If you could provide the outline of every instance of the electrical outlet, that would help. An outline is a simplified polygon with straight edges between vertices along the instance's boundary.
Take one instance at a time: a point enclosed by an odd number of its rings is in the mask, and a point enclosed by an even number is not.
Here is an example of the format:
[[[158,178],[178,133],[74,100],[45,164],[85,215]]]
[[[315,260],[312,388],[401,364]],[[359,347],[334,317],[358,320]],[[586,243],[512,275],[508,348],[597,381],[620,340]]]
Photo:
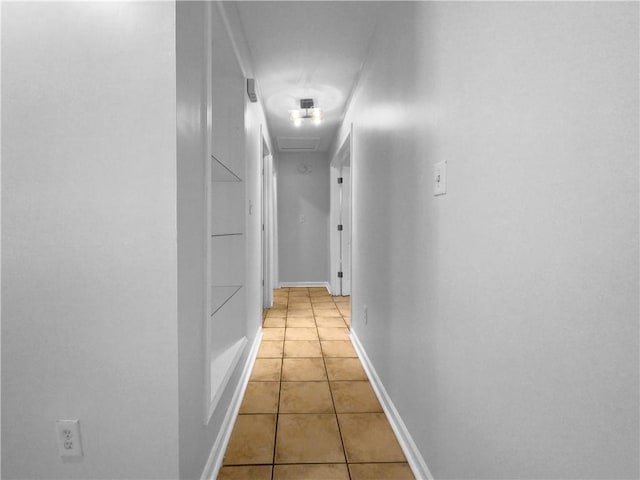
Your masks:
[[[59,453],[60,457],[79,457],[83,455],[80,433],[79,420],[58,420],[56,423],[56,429]]]
[[[363,314],[364,324],[367,325],[368,323],[368,309],[367,305],[363,305]]]
[[[434,195],[437,196],[446,194],[446,169],[447,165],[445,160],[434,165],[434,174],[433,178],[434,182]]]

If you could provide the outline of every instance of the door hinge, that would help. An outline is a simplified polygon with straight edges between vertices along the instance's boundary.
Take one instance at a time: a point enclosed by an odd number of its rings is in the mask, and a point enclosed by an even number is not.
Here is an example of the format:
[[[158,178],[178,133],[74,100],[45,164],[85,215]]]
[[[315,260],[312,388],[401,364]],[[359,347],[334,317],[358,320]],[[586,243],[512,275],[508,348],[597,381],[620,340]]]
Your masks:
[[[343,272],[338,272],[338,278],[343,278]]]
[[[338,179],[338,182],[336,183],[341,184],[343,183],[343,177],[338,177],[337,181]]]
[[[337,226],[337,230],[339,231],[343,231],[343,225],[341,224]]]

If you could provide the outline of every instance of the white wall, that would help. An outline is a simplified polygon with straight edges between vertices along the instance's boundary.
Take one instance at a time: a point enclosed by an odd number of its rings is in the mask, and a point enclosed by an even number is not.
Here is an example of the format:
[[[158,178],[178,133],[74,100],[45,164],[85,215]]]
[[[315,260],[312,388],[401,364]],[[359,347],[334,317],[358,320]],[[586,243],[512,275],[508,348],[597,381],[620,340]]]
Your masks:
[[[245,93],[243,65],[238,61],[235,42],[243,40],[229,36],[224,17],[230,7],[204,2],[177,2],[178,57],[178,212],[180,379],[180,478],[197,478],[201,475],[222,426],[249,352],[247,348],[228,384],[208,424],[203,427],[203,388],[205,359],[203,321],[204,292],[202,284],[204,278],[205,178],[204,165],[209,154],[207,136],[212,135],[211,150],[242,177],[247,209],[242,208],[239,213],[244,212],[247,263],[247,269],[235,277],[244,279],[244,288],[236,295],[246,302],[245,334],[250,341],[254,339],[261,326],[260,163],[260,129],[265,117],[259,104],[249,103]],[[213,126],[207,126],[207,68],[212,68],[212,104]],[[230,119],[238,111],[244,114],[244,123]],[[216,324],[223,331],[231,329],[238,330],[237,326]],[[209,40],[213,49],[213,62],[207,58]],[[233,316],[223,320],[238,321]]]
[[[264,138],[270,151],[273,152],[267,123],[260,94],[259,83],[255,86],[259,99],[257,103],[251,103],[245,94],[244,125],[244,143],[246,202],[246,217],[245,232],[247,245],[246,274],[246,301],[247,335],[252,340],[261,327],[262,311],[262,225],[261,221],[262,203],[262,142]],[[220,12],[223,14],[225,26],[233,47],[239,67],[246,78],[254,78],[251,53],[244,35],[244,30],[234,2],[221,2]]]
[[[220,431],[248,353],[241,360],[207,426],[204,422],[205,190],[204,168],[212,135],[207,90],[212,62],[209,41],[217,46],[213,75],[236,74],[241,94],[245,82],[217,5],[203,2],[103,3],[3,4],[2,29],[3,134],[2,301],[2,465],[5,478],[200,478]],[[261,324],[259,218],[254,212],[248,228],[252,261],[248,276],[247,337],[254,338]],[[255,204],[259,189],[259,132],[265,116],[258,104],[245,105],[247,156],[238,151],[238,161],[251,165],[246,194]],[[62,463],[58,455],[54,434],[55,419],[80,418],[85,455],[80,461]],[[240,95],[241,112],[247,97]]]
[[[206,266],[205,211],[205,164],[209,153],[207,136],[211,134],[207,112],[207,69],[211,67],[210,50],[206,47],[210,39],[208,17],[213,14],[204,2],[177,2],[176,8],[177,94],[177,141],[178,285],[178,312],[180,415],[180,478],[197,478],[201,475],[222,420],[222,414],[214,415],[208,425],[203,425],[205,419],[204,406],[208,392],[204,391],[207,356],[205,349],[205,270]],[[228,394],[220,402],[221,409],[229,404]]]
[[[354,121],[354,251],[353,326],[435,478],[638,478],[638,314],[638,3],[418,3],[387,6],[356,95],[336,144],[347,135],[350,122]],[[448,161],[447,195],[434,198],[431,185],[432,164]],[[369,325],[362,323],[362,308],[368,306]]]
[[[175,6],[171,3],[56,3],[2,3],[2,276],[2,478],[174,478],[178,475],[178,416],[176,238]],[[79,463],[63,463],[58,454],[54,432],[55,419],[80,418],[85,457]]]
[[[261,220],[262,202],[262,186],[261,161],[262,149],[261,126],[265,128],[263,109],[258,103],[252,103],[247,100],[245,104],[245,144],[246,172],[246,185],[249,210],[246,218],[247,246],[247,330],[252,339],[261,327],[262,319],[262,224]]]
[[[278,168],[278,236],[279,262],[279,280],[281,284],[306,282],[324,283],[329,281],[329,218],[330,208],[329,159],[325,152],[303,153],[280,153]]]

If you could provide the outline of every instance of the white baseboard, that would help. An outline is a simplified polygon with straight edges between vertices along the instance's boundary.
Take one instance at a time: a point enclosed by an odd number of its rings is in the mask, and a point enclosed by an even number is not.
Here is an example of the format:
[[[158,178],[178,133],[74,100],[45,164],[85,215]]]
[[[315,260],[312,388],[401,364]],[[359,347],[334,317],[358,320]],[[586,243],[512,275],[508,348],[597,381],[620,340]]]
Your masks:
[[[434,479],[424,459],[418,449],[410,434],[376,372],[367,355],[354,330],[352,329],[350,335],[352,342],[357,353],[369,378],[371,384],[382,406],[385,413],[412,470],[416,480],[434,480]]]
[[[328,282],[280,282],[279,286],[281,287],[322,287],[326,288],[328,292],[331,292],[330,286]]]
[[[205,467],[201,476],[201,480],[216,480],[220,469],[222,465],[223,458],[240,408],[255,361],[262,337],[262,328],[257,333],[253,342],[238,383],[236,386],[232,399],[222,423],[217,437],[214,443]]]

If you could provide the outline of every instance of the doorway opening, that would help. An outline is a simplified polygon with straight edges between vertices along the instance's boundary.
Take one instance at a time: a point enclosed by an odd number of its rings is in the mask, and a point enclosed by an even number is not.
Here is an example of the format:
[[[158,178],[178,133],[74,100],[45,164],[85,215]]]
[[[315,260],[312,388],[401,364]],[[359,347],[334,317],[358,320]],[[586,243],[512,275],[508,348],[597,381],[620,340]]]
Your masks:
[[[331,293],[335,296],[351,296],[352,263],[351,259],[352,233],[352,179],[351,171],[353,126],[351,130],[331,162],[331,216],[330,251]]]
[[[261,235],[262,257],[261,273],[262,289],[262,309],[270,308],[273,304],[273,290],[276,285],[276,227],[276,210],[275,171],[273,158],[266,141],[261,133],[261,196],[262,200],[261,217]]]

